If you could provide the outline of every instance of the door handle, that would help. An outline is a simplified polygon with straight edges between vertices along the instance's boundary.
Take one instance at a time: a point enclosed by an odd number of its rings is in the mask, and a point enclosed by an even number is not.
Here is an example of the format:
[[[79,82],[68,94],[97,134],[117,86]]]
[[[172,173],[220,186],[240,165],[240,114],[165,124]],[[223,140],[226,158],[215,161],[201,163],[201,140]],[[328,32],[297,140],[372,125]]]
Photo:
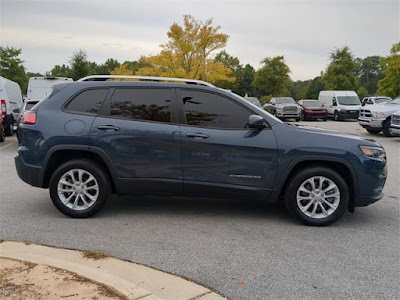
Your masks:
[[[208,135],[200,133],[187,133],[186,136],[191,138],[200,139],[204,139],[209,137]]]
[[[100,130],[111,131],[117,131],[121,128],[111,125],[100,125],[96,127]]]

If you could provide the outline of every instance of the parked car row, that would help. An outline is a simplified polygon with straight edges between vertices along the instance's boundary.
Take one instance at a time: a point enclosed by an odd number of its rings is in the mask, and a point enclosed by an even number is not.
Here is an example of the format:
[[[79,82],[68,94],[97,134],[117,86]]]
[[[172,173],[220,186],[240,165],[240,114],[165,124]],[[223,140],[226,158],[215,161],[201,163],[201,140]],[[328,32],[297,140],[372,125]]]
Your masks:
[[[14,132],[14,127],[19,125],[24,111],[31,108],[41,100],[50,95],[54,84],[62,82],[72,82],[72,78],[56,77],[31,77],[29,80],[27,94],[27,98],[23,100],[21,89],[19,84],[4,77],[0,76],[0,97],[1,121],[1,134],[0,139],[4,140],[4,136],[11,136]]]

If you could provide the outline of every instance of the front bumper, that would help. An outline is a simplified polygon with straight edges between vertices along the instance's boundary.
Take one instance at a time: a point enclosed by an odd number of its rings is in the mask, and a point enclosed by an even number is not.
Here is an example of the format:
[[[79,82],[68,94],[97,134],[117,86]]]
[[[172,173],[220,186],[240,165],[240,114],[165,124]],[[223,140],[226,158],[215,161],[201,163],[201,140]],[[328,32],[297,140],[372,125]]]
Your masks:
[[[385,120],[384,118],[380,119],[375,119],[365,118],[359,117],[358,120],[359,125],[367,129],[382,129],[383,125],[383,123]]]
[[[301,112],[295,113],[297,112],[288,112],[276,111],[276,116],[279,118],[300,118],[301,116]]]
[[[26,164],[22,157],[22,156],[17,154],[17,155],[14,160],[15,160],[15,164],[18,176],[26,183],[36,187],[43,187],[43,183],[41,173],[41,167]]]
[[[340,110],[339,113],[339,118],[342,119],[357,119],[359,116],[359,111],[357,110]]]

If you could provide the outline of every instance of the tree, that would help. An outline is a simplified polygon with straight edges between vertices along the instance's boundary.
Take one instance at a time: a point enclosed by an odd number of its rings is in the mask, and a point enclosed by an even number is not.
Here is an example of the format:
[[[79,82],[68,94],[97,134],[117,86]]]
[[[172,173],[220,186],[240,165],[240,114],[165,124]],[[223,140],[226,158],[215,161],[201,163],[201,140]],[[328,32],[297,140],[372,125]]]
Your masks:
[[[222,63],[225,67],[231,69],[231,74],[227,76],[232,79],[231,81],[221,80],[215,81],[215,85],[224,89],[228,89],[234,91],[232,92],[238,93],[238,85],[241,75],[243,71],[243,68],[238,58],[230,55],[224,50],[220,51],[213,60],[216,62]]]
[[[321,76],[317,76],[312,80],[308,84],[305,98],[310,99],[318,99],[319,95],[319,93],[321,90],[325,90],[325,86],[323,82],[322,81]]]
[[[243,96],[246,94],[250,96],[254,96],[259,97],[261,96],[261,92],[252,86],[252,81],[253,83],[255,72],[255,70],[250,64],[246,64],[239,75],[236,80],[237,82],[237,88],[236,93]]]
[[[330,62],[322,79],[325,85],[328,90],[357,90],[358,84],[357,78],[355,74],[357,70],[357,66],[348,46],[344,46],[343,48],[334,50],[330,55]]]
[[[23,62],[19,57],[23,50],[12,47],[0,47],[0,75],[10,80],[17,82],[20,86],[23,93],[26,93],[28,80],[25,73],[25,67],[23,66]]]
[[[72,57],[70,58],[69,62],[71,66],[71,74],[70,74],[73,80],[77,80],[91,74],[89,63],[87,59],[87,55],[85,50],[79,49],[78,51],[74,52]]]
[[[306,96],[309,84],[310,84],[311,80],[302,81],[298,80],[299,81],[294,82],[292,87],[290,90],[291,97],[298,100],[307,98],[306,97]]]
[[[204,22],[198,21],[193,17],[189,15],[184,15],[184,26],[182,27],[175,23],[170,28],[167,34],[169,39],[168,43],[160,45],[162,49],[160,54],[146,58],[146,60],[152,67],[145,67],[138,70],[137,75],[146,75],[198,79],[211,82],[215,82],[219,80],[234,81],[233,77],[228,77],[232,71],[219,62],[216,62],[210,58],[214,51],[225,47],[229,36],[220,32],[220,26],[212,27],[212,18]]]
[[[289,95],[289,90],[292,84],[292,82],[289,76],[290,70],[284,61],[284,56],[278,56],[273,58],[268,58],[268,57],[260,62],[265,65],[259,69],[255,74],[254,79],[252,85],[257,88],[261,90],[265,95],[278,96],[285,96]]]
[[[117,60],[112,58],[108,58],[104,64],[99,65],[98,64],[96,68],[91,67],[91,70],[93,74],[103,75],[107,75],[111,74],[111,70],[112,71],[121,66],[121,65]]]
[[[50,74],[51,76],[62,77],[71,77],[71,75],[72,71],[70,67],[64,64],[62,65],[55,65],[51,71],[50,70]]]
[[[370,56],[363,59],[359,58],[355,59],[357,66],[357,70],[356,75],[357,75],[360,87],[364,87],[367,91],[367,95],[368,94],[372,95],[376,93],[378,81],[384,77],[382,72],[384,68],[380,64],[380,56]]]
[[[392,97],[393,98],[400,95],[400,41],[392,46],[390,53],[390,55],[386,57],[381,59],[381,66],[385,68],[383,72],[385,77],[378,82],[378,94]]]

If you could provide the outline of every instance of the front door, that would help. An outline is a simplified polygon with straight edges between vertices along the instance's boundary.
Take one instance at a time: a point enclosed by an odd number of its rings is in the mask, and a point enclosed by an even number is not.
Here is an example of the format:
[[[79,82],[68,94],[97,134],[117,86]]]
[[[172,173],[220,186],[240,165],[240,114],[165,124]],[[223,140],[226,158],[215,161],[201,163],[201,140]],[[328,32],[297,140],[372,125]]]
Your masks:
[[[181,123],[187,123],[181,125],[181,141],[183,166],[184,189],[186,193],[228,196],[240,196],[245,195],[250,196],[252,191],[264,198],[269,196],[270,191],[274,185],[277,167],[277,143],[273,132],[269,127],[263,130],[249,129],[247,125],[249,120],[249,116],[256,113],[235,101],[220,94],[197,90],[181,89],[178,93],[178,101],[181,105],[182,117]]]

